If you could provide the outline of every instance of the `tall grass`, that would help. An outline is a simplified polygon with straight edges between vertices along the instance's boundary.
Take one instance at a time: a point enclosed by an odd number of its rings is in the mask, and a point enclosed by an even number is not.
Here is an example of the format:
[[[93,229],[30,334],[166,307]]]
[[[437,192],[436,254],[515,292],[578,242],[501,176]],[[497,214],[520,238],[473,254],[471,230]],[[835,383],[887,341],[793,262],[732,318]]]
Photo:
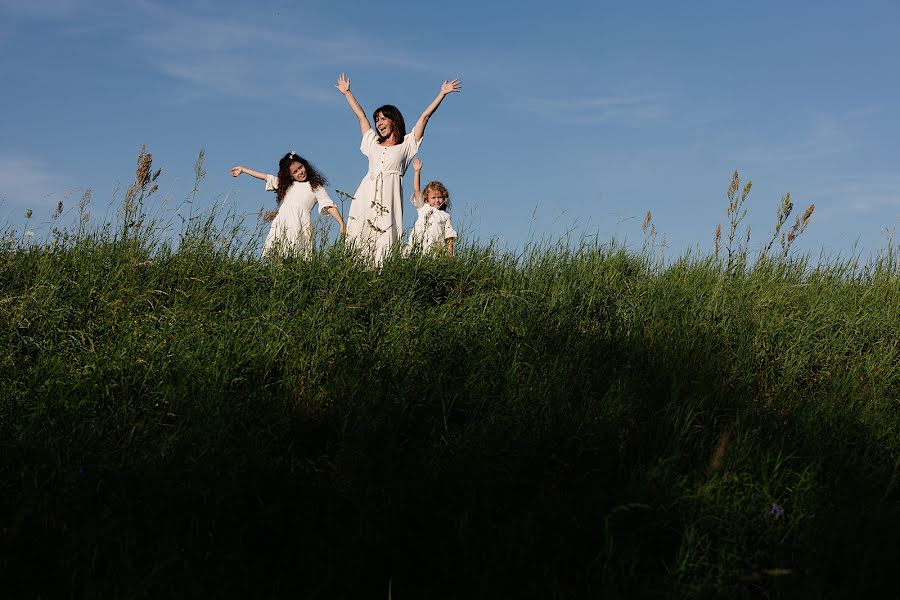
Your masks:
[[[258,259],[256,238],[229,216],[191,214],[174,242],[161,226],[127,211],[114,226],[64,232],[34,244],[8,234],[0,256],[0,470],[1,588],[26,596],[125,597],[355,597],[390,594],[399,597],[487,597],[708,596],[877,597],[897,588],[891,569],[900,555],[900,370],[900,261],[892,245],[863,266],[847,261],[816,264],[789,254],[752,261],[736,225],[727,238],[731,252],[662,262],[651,252],[636,254],[614,244],[536,244],[519,253],[473,244],[459,246],[455,258],[392,255],[379,270],[365,269],[350,250],[321,237],[309,259]]]

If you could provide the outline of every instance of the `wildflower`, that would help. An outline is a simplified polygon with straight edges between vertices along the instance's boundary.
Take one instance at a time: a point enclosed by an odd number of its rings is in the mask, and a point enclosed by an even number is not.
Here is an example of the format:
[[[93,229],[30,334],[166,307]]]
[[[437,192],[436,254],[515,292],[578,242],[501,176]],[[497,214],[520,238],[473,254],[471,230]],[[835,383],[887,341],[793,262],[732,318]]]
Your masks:
[[[366,224],[373,230],[381,234],[385,233],[388,229],[383,229],[377,226],[372,219],[367,219]]]
[[[26,230],[24,235],[26,236],[24,237],[33,237],[34,235],[34,231],[30,230]]]
[[[383,216],[385,214],[389,214],[390,210],[376,199],[371,202],[371,208],[377,211],[379,216]]]
[[[27,209],[25,212],[25,215],[26,219],[30,219],[32,217],[32,213],[33,214],[31,209]]]
[[[772,502],[771,504],[769,513],[776,518],[779,518],[783,516],[785,512],[784,508],[776,502]]]

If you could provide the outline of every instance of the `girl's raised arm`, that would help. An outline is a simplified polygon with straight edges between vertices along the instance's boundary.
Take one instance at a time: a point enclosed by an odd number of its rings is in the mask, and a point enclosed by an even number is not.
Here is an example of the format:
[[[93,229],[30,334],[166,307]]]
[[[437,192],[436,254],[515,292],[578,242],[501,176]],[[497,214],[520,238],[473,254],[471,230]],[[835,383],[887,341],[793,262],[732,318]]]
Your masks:
[[[372,128],[363,109],[350,90],[350,79],[346,77],[342,72],[338,79],[338,82],[335,87],[344,95],[351,109],[359,120],[362,136]]]
[[[261,180],[266,181],[267,174],[252,170],[242,166],[236,166],[231,169],[231,175],[234,177],[238,177],[241,173],[245,173]]]
[[[420,141],[424,134],[424,131],[428,121],[439,106],[446,95],[455,92],[461,91],[461,84],[458,78],[451,81],[444,81],[437,96],[425,110],[420,117],[413,130],[416,142]]]
[[[418,208],[424,204],[424,200],[421,187],[421,171],[423,165],[417,155],[413,160],[412,165],[414,169],[414,194],[412,200],[413,204]]]

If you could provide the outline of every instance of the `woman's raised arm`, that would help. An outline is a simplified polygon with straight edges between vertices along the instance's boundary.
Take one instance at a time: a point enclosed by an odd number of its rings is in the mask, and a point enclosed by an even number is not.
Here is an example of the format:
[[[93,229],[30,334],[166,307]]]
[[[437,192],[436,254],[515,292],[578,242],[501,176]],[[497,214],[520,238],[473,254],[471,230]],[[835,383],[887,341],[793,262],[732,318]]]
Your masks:
[[[461,91],[461,83],[458,78],[451,81],[444,81],[438,94],[421,115],[416,124],[413,131],[416,142],[420,141],[423,136],[427,122],[440,105],[446,95],[455,92]]]
[[[359,121],[361,131],[361,135],[363,135],[372,128],[363,109],[350,90],[350,79],[342,72],[335,87],[336,87],[345,97],[351,109],[354,113]]]

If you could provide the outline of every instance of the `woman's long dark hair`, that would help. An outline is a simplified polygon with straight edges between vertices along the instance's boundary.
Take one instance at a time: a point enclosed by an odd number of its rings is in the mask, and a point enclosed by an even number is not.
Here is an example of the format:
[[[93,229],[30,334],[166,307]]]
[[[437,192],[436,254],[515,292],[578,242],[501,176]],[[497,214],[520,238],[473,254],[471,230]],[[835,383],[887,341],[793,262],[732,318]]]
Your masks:
[[[293,185],[294,181],[290,173],[290,166],[295,162],[299,162],[304,166],[306,173],[306,180],[310,185],[313,190],[326,186],[328,182],[326,177],[322,174],[311,164],[303,157],[293,152],[288,152],[279,162],[279,170],[277,175],[278,181],[278,187],[276,191],[276,198],[279,203],[283,200],[289,188]]]
[[[406,135],[406,128],[404,119],[399,109],[392,105],[385,105],[380,107],[373,112],[373,124],[377,119],[378,112],[386,118],[392,121],[394,128],[398,135],[398,143],[402,142]],[[383,143],[388,138],[382,138],[375,129],[379,143]]]

